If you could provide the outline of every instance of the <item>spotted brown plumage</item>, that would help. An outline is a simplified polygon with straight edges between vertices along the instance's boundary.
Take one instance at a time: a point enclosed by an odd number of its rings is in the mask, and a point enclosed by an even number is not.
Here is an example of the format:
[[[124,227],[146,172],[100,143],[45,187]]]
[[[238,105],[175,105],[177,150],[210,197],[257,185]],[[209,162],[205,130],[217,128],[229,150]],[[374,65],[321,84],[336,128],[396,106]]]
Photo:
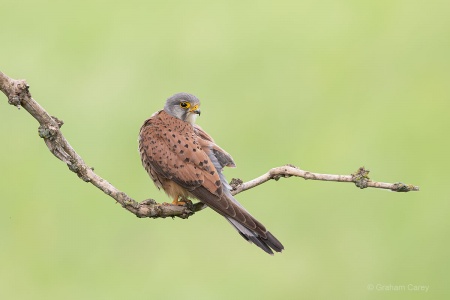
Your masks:
[[[139,147],[142,163],[148,173],[157,187],[162,189],[172,198],[174,204],[182,204],[190,198],[198,199],[223,216],[231,223],[246,240],[254,243],[268,253],[273,255],[273,251],[280,252],[284,249],[283,245],[232,196],[230,192],[230,188],[222,172],[223,167],[235,167],[234,161],[231,156],[217,145],[214,141],[202,128],[195,124],[195,119],[200,113],[199,107],[200,103],[195,96],[185,93],[178,93],[168,99],[163,110],[157,112],[144,122],[139,135]]]

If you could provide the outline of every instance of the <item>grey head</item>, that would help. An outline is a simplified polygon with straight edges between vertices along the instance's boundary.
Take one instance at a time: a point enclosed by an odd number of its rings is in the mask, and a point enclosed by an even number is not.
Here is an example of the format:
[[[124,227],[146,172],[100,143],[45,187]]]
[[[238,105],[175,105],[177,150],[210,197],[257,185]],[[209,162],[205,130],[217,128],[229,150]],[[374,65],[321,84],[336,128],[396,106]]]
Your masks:
[[[200,103],[199,99],[195,96],[191,94],[187,93],[178,93],[167,99],[164,107],[164,111],[169,114],[177,118],[190,123],[193,124],[195,123],[196,117],[200,115],[200,108],[199,110]]]

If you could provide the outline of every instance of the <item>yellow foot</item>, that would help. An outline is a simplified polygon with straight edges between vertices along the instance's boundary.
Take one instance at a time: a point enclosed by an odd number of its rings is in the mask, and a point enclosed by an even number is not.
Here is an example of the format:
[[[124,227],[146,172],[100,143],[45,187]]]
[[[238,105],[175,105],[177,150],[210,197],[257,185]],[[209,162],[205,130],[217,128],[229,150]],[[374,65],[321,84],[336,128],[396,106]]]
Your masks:
[[[183,198],[182,197],[183,201],[179,201],[177,196],[172,202],[173,206],[174,205],[182,206],[192,204],[192,201],[188,200],[190,199]]]

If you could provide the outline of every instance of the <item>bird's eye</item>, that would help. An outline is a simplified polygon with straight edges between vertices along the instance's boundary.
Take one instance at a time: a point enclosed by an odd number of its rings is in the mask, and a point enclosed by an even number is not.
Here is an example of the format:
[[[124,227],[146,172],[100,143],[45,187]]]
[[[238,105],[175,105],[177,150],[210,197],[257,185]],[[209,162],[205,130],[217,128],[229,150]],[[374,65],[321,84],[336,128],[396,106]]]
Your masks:
[[[188,102],[181,102],[180,105],[180,107],[185,108],[185,109],[190,107],[190,103]]]

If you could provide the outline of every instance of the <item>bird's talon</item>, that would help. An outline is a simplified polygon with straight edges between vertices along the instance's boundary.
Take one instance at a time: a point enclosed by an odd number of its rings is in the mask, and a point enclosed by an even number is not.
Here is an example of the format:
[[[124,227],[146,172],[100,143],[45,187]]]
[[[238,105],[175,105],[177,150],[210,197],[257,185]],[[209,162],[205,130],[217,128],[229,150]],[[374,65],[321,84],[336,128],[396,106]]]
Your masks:
[[[183,206],[191,207],[192,205],[192,201],[186,198],[182,197],[181,196],[182,201],[177,200],[180,198],[176,197],[172,202],[172,205]]]

